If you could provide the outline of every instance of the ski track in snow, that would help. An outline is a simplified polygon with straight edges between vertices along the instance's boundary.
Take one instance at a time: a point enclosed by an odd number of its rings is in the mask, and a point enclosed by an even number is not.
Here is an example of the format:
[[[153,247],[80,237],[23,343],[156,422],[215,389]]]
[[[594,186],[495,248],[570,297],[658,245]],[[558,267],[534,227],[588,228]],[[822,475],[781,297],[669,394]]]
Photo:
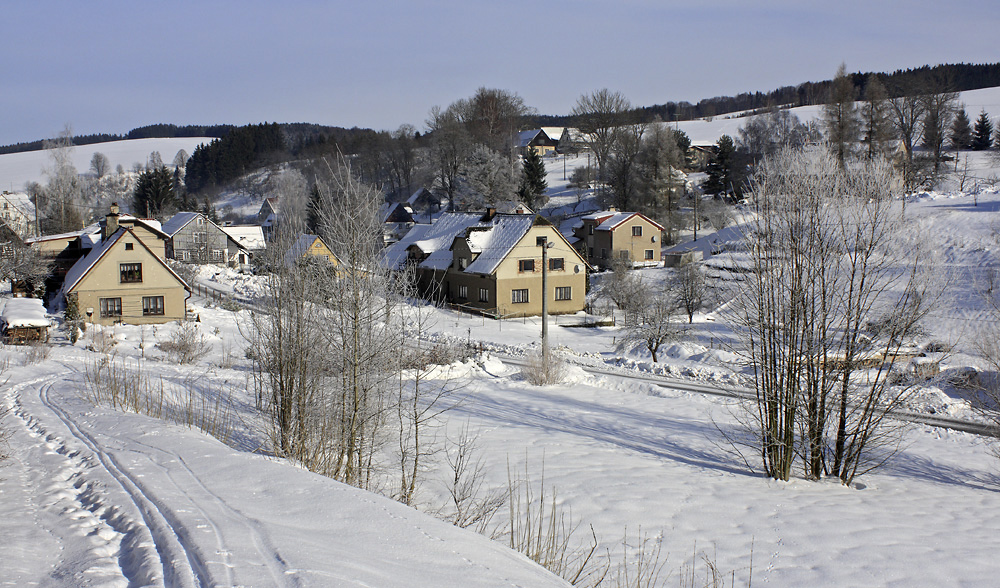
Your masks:
[[[235,574],[234,552],[240,554],[243,571],[265,569],[269,586],[299,586],[295,571],[287,568],[259,523],[242,515],[205,485],[181,455],[146,445],[149,451],[142,454],[131,451],[126,457],[103,445],[98,435],[85,431],[68,412],[48,397],[55,384],[81,384],[71,379],[74,369],[58,375],[39,378],[17,384],[8,391],[8,403],[28,435],[39,440],[50,454],[58,455],[63,463],[46,471],[54,472],[47,484],[35,486],[32,498],[39,509],[57,512],[60,523],[46,525],[46,531],[56,539],[63,550],[74,550],[89,544],[89,554],[79,558],[59,558],[63,562],[72,562],[72,569],[56,568],[49,576],[60,579],[73,578],[73,585],[112,586],[240,586]],[[23,396],[36,391],[40,404],[59,420],[69,435],[62,434],[26,406]],[[131,471],[126,458],[151,466],[162,475],[149,476]],[[158,496],[168,493],[180,495],[181,500],[162,501]],[[205,545],[215,546],[210,560],[203,551]],[[167,459],[163,464],[151,456]],[[251,577],[259,582],[261,575]]]

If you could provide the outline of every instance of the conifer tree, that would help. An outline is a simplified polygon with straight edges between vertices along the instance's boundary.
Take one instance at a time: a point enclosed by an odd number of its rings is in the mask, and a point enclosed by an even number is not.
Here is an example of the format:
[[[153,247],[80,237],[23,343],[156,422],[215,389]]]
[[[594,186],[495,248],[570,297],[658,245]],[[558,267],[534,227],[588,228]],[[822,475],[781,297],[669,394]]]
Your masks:
[[[139,176],[133,196],[133,213],[137,216],[146,216],[156,218],[168,209],[176,206],[173,182],[173,174],[164,166],[145,171]]]
[[[734,160],[735,146],[731,136],[723,135],[714,147],[714,155],[707,167],[707,178],[703,185],[704,192],[708,194],[716,194],[725,193],[730,190],[735,190],[734,181]]]
[[[952,148],[958,150],[969,149],[971,145],[973,136],[970,121],[963,106],[956,114],[951,126],[950,140]]]
[[[518,194],[522,202],[533,210],[544,205],[544,194],[547,187],[545,164],[536,150],[529,148],[523,160],[522,176]]]
[[[855,89],[853,83],[846,73],[846,66],[842,63],[839,67],[831,86],[829,100],[823,107],[823,122],[827,132],[827,137],[831,150],[842,167],[846,166],[846,161],[858,139],[861,127],[861,121],[855,103]]]
[[[972,142],[972,149],[977,150],[984,150],[989,149],[992,145],[993,124],[984,108],[980,114],[975,124]]]

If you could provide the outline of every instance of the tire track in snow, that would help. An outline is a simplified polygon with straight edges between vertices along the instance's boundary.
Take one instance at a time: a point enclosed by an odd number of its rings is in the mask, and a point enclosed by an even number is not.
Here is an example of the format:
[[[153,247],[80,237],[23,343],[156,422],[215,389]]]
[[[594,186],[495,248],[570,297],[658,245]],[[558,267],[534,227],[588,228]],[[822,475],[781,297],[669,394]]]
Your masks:
[[[81,429],[67,412],[53,402],[49,397],[53,384],[49,381],[38,389],[39,399],[67,428],[71,434],[89,450],[94,458],[120,486],[141,514],[144,526],[155,548],[156,558],[160,563],[162,574],[159,579],[166,585],[184,588],[199,586],[212,586],[211,575],[197,550],[188,545],[190,540],[185,529],[174,518],[168,509],[162,508],[135,476],[130,475],[111,454],[105,452],[93,437]],[[123,570],[132,569],[137,571],[147,565],[151,557],[141,549],[137,554],[124,549],[120,557]],[[142,547],[144,542],[133,543],[132,547]],[[129,533],[136,532],[135,528],[125,529]]]
[[[162,572],[142,563],[157,554],[149,548],[153,543],[147,529],[115,505],[107,505],[108,499],[101,495],[102,483],[86,473],[96,467],[91,456],[74,447],[44,426],[37,416],[31,413],[20,399],[22,391],[49,381],[50,376],[19,383],[11,388],[7,399],[13,415],[19,419],[29,437],[38,440],[46,455],[57,455],[62,462],[57,464],[50,458],[34,471],[48,477],[50,482],[44,486],[36,485],[31,489],[40,509],[56,514],[56,520],[65,520],[65,523],[52,524],[50,519],[45,525],[36,515],[39,526],[59,541],[62,551],[59,562],[51,574],[55,577],[85,578],[91,582],[117,584],[123,579],[130,585],[163,585]]]

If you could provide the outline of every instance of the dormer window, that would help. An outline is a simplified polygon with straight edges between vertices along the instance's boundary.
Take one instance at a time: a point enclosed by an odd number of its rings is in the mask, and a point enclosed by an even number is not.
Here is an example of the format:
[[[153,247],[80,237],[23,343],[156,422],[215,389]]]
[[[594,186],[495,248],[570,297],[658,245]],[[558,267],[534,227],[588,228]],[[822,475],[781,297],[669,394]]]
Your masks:
[[[469,259],[464,257],[459,257],[458,260],[458,266],[460,270],[464,270],[468,267],[469,263]]]

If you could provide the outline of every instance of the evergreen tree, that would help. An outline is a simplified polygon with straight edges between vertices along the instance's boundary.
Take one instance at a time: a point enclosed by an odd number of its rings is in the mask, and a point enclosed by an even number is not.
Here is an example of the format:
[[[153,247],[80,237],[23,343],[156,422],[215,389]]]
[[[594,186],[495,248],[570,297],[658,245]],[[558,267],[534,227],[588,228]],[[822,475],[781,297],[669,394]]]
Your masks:
[[[702,186],[705,193],[710,194],[723,194],[735,189],[734,182],[734,164],[735,146],[732,138],[724,134],[713,148],[714,154],[707,167],[707,173],[708,177]]]
[[[950,140],[952,148],[958,150],[962,150],[969,149],[971,145],[973,136],[970,121],[963,106],[956,114],[951,126]]]
[[[173,176],[166,166],[144,171],[138,178],[133,197],[133,213],[137,216],[159,217],[167,210],[176,206],[173,184]]]
[[[547,187],[546,172],[543,160],[536,150],[529,148],[523,160],[522,176],[518,194],[522,202],[533,210],[545,205],[544,194]]]
[[[984,108],[975,123],[974,133],[972,141],[972,149],[977,150],[985,150],[990,148],[992,144],[993,125]]]
[[[317,235],[320,233],[321,203],[321,196],[318,185],[314,184],[310,192],[308,207],[307,212],[306,225],[307,231],[311,234]]]

